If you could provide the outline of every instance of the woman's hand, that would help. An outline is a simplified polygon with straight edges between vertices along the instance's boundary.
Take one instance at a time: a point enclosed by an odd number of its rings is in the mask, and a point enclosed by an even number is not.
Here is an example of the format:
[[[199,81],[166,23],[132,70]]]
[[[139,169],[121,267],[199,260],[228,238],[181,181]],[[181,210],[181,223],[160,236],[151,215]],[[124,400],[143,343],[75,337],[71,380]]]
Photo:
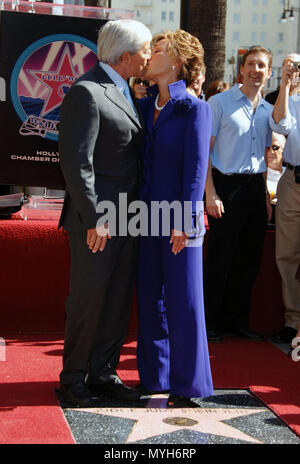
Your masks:
[[[188,240],[188,235],[184,232],[173,229],[172,230],[169,244],[172,244],[172,252],[176,255],[186,247]]]

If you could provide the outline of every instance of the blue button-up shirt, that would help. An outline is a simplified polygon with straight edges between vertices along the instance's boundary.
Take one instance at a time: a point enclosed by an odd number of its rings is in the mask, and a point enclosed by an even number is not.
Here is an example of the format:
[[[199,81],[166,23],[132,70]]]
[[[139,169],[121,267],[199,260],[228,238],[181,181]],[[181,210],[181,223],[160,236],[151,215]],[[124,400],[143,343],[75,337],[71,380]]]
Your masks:
[[[272,141],[272,132],[269,125],[269,116],[272,111],[273,107],[261,97],[255,112],[248,97],[240,90],[240,86],[238,84],[229,90],[211,97],[208,101],[212,111],[213,123],[212,136],[216,137],[214,145],[211,152],[211,160],[212,166],[225,174],[242,173],[247,174],[262,173],[266,171],[265,156],[265,151],[266,147],[271,145]]]
[[[129,88],[129,86],[126,80],[122,78],[118,72],[117,72],[109,65],[107,63],[99,62],[100,67],[104,70],[113,82],[118,88],[123,95],[126,93],[126,97],[130,103],[135,112],[136,112],[130,93]]]
[[[283,153],[283,160],[288,163],[294,166],[300,165],[300,95],[298,94],[290,97],[289,100],[289,110],[288,115],[277,124],[275,122],[273,119],[272,114],[270,116],[270,125],[273,130],[274,131],[284,135],[288,135],[287,141]]]

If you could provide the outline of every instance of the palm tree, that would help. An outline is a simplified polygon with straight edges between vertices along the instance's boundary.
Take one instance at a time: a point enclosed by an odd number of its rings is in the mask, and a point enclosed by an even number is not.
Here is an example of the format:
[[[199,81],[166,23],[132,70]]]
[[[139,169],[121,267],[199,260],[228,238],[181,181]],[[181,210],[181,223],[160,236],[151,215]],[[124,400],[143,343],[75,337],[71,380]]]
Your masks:
[[[226,22],[227,0],[182,0],[182,3],[189,4],[188,18],[188,24],[189,32],[197,37],[203,45],[205,51],[206,77],[204,88],[210,83],[215,80],[224,80],[225,64],[225,42]]]

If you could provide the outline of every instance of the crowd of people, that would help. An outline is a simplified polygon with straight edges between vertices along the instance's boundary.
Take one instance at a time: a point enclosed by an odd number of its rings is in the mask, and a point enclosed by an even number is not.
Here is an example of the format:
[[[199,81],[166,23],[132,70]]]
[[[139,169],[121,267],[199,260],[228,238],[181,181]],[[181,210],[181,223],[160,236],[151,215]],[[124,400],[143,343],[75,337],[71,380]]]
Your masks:
[[[99,31],[98,48],[99,62],[73,85],[64,99],[61,110],[59,147],[62,170],[66,181],[66,194],[59,226],[68,231],[71,255],[70,292],[66,303],[67,318],[62,370],[60,377],[62,397],[74,406],[87,407],[97,405],[96,397],[105,393],[120,400],[137,400],[145,393],[169,392],[168,407],[192,406],[190,398],[213,395],[213,387],[207,342],[222,342],[227,334],[258,341],[263,337],[249,329],[250,296],[260,265],[267,222],[276,217],[276,258],[283,281],[283,296],[286,309],[285,328],[273,336],[274,340],[291,343],[297,333],[300,316],[299,264],[300,260],[300,97],[291,90],[300,76],[293,63],[300,61],[299,55],[289,55],[283,64],[281,87],[274,107],[263,98],[262,91],[272,72],[272,52],[260,46],[251,47],[244,56],[241,68],[242,82],[231,87],[223,81],[212,82],[203,93],[205,79],[204,50],[197,38],[182,30],[157,34],[153,39],[145,25],[131,20],[108,21]],[[119,211],[119,193],[127,193],[129,203],[139,199],[147,205],[148,224],[153,218],[150,206],[155,202],[190,204],[191,227],[180,227],[176,218],[171,216],[168,233],[164,233],[160,216],[158,234],[145,233],[140,237],[111,233],[110,223],[96,207],[103,199],[113,202]],[[116,371],[129,320],[132,293],[135,280],[137,284],[138,316],[138,335],[137,356],[140,385],[135,390],[123,384]],[[202,264],[203,212],[201,206],[204,198],[209,224],[207,258]]]

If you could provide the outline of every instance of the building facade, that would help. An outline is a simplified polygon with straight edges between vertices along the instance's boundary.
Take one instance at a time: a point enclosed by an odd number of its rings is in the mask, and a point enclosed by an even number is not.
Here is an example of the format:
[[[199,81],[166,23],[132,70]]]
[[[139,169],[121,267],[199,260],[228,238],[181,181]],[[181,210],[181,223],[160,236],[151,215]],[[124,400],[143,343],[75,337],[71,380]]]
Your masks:
[[[289,5],[294,7],[294,21],[281,22],[283,10],[287,6],[288,2],[284,0],[227,0],[226,37],[226,63],[224,80],[231,85],[236,77],[238,51],[258,44],[272,50],[274,56],[273,63],[273,74],[265,89],[266,93],[277,88],[280,81],[281,66],[284,56],[291,52],[300,52],[300,20],[300,0],[292,0]],[[147,25],[153,34],[167,29],[175,30],[180,27],[181,0],[111,0],[111,8],[134,10],[135,18]]]
[[[111,0],[111,8],[126,9],[133,10],[135,14],[135,19],[140,21],[147,25],[153,34],[166,30],[177,30],[180,26],[180,10],[181,0]]]

